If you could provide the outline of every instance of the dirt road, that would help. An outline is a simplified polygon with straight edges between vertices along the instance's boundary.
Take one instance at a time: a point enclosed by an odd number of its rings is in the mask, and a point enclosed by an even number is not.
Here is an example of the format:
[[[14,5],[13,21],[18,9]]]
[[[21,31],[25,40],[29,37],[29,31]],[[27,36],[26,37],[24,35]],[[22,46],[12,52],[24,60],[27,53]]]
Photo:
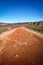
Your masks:
[[[29,31],[26,31],[28,30],[24,27],[20,27],[15,29],[14,29],[8,32],[1,35],[0,38],[0,65],[43,65],[43,38],[41,38],[37,36],[33,33]]]

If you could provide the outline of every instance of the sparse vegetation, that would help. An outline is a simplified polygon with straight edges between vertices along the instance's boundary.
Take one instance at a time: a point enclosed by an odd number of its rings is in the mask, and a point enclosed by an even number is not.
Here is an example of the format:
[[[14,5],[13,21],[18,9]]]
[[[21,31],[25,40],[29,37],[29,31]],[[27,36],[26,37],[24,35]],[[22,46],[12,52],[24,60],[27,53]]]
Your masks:
[[[3,27],[0,28],[0,33],[8,31],[7,30],[7,28]]]
[[[32,30],[36,30],[35,31],[43,33],[43,28],[32,28]]]
[[[5,23],[0,23],[0,33],[4,32],[11,28],[11,29],[16,28],[22,26],[23,26],[36,31],[41,32],[43,33],[43,21],[39,21],[37,22],[29,22],[19,23],[15,23],[9,24],[11,23],[7,23],[3,24]],[[6,28],[7,27],[9,28]]]

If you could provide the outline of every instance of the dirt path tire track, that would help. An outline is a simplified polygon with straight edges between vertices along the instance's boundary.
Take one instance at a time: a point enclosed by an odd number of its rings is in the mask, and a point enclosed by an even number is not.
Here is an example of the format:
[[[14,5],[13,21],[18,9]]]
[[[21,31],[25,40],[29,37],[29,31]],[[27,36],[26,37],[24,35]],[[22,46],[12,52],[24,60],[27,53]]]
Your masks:
[[[0,46],[1,44],[0,51],[0,65],[43,65],[43,39],[37,36],[31,32],[27,30],[27,29],[23,27],[19,27],[19,28],[11,30],[11,31],[3,33],[0,37],[0,39],[3,39],[1,40],[0,41]]]
[[[2,38],[6,37],[12,33],[14,32],[12,31],[14,31],[18,28],[11,30],[3,33],[3,34],[0,35],[0,38],[4,39]],[[27,30],[29,32],[34,34],[39,37],[43,39],[43,34],[33,31],[29,29],[25,28],[25,30]]]

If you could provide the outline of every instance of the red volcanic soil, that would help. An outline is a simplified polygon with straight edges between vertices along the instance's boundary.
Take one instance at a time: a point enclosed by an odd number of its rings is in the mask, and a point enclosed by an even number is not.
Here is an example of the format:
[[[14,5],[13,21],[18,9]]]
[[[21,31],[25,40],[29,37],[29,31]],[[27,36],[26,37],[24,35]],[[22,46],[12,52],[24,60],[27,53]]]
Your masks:
[[[14,28],[13,33],[12,30],[8,32],[10,32],[10,34],[8,35],[6,34],[6,36],[4,36],[4,40],[3,39],[0,39],[0,65],[43,65],[43,39],[39,38],[38,36],[35,35],[26,29],[25,27],[18,27],[18,28],[16,28],[16,30]],[[12,32],[12,33],[11,33]]]

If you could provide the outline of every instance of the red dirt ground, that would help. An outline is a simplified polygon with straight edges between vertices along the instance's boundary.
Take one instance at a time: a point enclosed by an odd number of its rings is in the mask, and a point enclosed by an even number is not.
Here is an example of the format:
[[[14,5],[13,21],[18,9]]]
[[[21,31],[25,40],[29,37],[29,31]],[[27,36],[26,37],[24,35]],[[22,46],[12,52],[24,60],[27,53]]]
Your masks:
[[[0,65],[43,65],[43,39],[40,38],[34,34],[29,31],[27,31],[25,27],[17,27],[19,28],[15,28],[17,29],[11,33],[11,34],[4,38],[6,39],[2,40],[4,39],[0,39]],[[7,34],[6,33],[6,35],[7,35]]]

